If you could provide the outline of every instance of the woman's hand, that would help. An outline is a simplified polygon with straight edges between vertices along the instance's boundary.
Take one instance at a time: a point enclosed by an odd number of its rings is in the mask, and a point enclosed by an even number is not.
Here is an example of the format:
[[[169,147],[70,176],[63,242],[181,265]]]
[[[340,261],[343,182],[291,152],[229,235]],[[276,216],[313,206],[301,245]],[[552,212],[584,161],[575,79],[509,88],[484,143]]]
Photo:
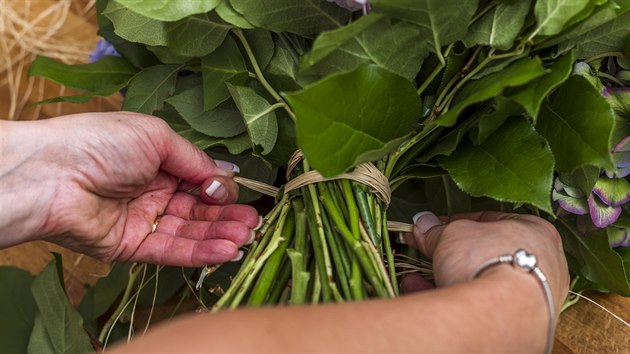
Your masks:
[[[14,231],[12,239],[0,240],[0,246],[13,244],[38,238],[50,241],[105,261],[138,261],[173,265],[194,266],[228,261],[240,257],[238,248],[249,241],[259,220],[256,210],[249,206],[233,205],[237,198],[238,188],[232,177],[237,167],[227,162],[215,162],[202,151],[175,133],[162,120],[140,114],[115,112],[81,114],[34,122],[4,122],[2,128],[3,161],[0,165],[0,197],[5,201],[21,202],[22,206],[16,208],[16,218],[0,219],[0,230]],[[201,186],[201,200],[184,192],[195,186]],[[159,215],[157,229],[151,231]]]
[[[500,255],[511,255],[518,249],[523,249],[536,256],[540,267],[548,278],[554,297],[556,309],[560,309],[568,291],[569,275],[560,237],[553,225],[541,218],[531,215],[509,214],[497,212],[480,212],[468,214],[462,214],[440,219],[431,213],[418,214],[413,234],[406,234],[406,242],[416,247],[433,261],[435,279],[438,287],[452,285],[469,281],[472,274],[483,262]],[[536,281],[530,274],[531,281]],[[489,269],[485,273],[493,271]]]

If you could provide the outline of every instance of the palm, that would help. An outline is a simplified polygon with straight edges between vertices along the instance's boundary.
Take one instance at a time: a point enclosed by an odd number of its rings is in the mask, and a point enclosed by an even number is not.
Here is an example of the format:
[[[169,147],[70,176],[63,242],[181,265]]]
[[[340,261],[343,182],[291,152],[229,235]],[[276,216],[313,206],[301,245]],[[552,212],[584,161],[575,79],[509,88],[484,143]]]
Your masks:
[[[65,182],[59,189],[55,203],[64,213],[65,232],[54,237],[53,241],[104,260],[135,260],[169,264],[192,265],[226,261],[238,255],[238,247],[250,239],[251,230],[258,222],[257,213],[251,207],[239,205],[207,205],[211,200],[205,195],[203,201],[178,190],[180,177],[185,185],[201,185],[209,179],[221,181],[231,192],[221,204],[232,203],[236,198],[237,189],[228,172],[219,170],[208,158],[156,120],[136,117],[119,120],[100,118],[97,123],[79,119],[79,124],[97,124],[99,129],[77,130],[82,135],[69,137],[63,147],[64,153],[73,163],[70,169],[64,168],[62,175]],[[182,143],[190,161],[169,161],[169,144]],[[157,216],[162,216],[156,231],[151,232]],[[180,165],[187,162],[196,166]]]

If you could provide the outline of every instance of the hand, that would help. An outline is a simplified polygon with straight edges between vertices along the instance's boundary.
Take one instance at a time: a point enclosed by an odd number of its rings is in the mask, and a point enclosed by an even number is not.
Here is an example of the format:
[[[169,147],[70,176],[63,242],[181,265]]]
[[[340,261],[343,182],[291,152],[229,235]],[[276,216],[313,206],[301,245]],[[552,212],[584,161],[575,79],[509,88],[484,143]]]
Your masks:
[[[228,261],[239,257],[238,248],[249,241],[259,218],[255,209],[242,205],[231,205],[237,199],[238,187],[232,179],[232,163],[220,162],[224,170],[203,152],[171,130],[162,120],[140,114],[116,112],[73,115],[35,122],[16,122],[8,126],[8,160],[14,166],[4,176],[9,190],[25,190],[24,195],[36,194],[38,200],[27,223],[35,225],[33,235],[105,261],[137,261],[172,265],[195,266]],[[194,186],[201,186],[201,199],[183,192]],[[152,232],[154,221],[161,215],[156,230]],[[11,176],[22,177],[22,182],[12,180]]]
[[[537,256],[539,266],[548,278],[556,304],[556,309],[560,309],[568,291],[569,276],[560,236],[552,224],[538,217],[531,215],[509,214],[497,212],[479,212],[468,214],[462,214],[440,219],[431,213],[423,213],[416,221],[413,233],[405,235],[407,243],[418,248],[423,254],[432,259],[435,279],[438,286],[448,286],[469,281],[472,274],[482,263],[496,256],[514,253],[519,247]]]

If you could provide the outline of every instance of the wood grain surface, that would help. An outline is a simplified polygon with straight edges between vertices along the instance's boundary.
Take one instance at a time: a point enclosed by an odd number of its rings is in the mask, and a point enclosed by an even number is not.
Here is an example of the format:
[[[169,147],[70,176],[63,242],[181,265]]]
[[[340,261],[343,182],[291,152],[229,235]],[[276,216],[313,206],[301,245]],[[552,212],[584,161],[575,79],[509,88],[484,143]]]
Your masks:
[[[598,307],[586,301],[580,301],[561,315],[556,336],[554,354],[630,353],[630,328],[620,322]],[[14,47],[9,55],[25,55],[20,84],[9,85],[6,80],[9,70],[14,73],[20,63],[14,63],[10,69],[0,63],[0,118],[5,119],[19,119],[24,120],[50,118],[58,115],[94,111],[114,111],[120,108],[121,98],[117,96],[93,100],[83,105],[73,105],[64,103],[47,105],[36,109],[27,107],[29,104],[43,98],[55,96],[61,93],[72,94],[71,90],[64,90],[51,82],[39,81],[33,84],[30,91],[25,69],[35,53],[24,53]],[[15,265],[36,274],[52,259],[51,252],[58,252],[64,254],[64,266],[69,295],[72,303],[77,304],[83,294],[84,284],[91,284],[108,273],[108,266],[88,257],[76,254],[44,242],[33,242],[0,251],[0,265]],[[73,3],[63,24],[51,40],[64,40],[68,43],[82,43],[87,60],[86,41],[95,43],[97,39],[95,14],[93,10],[84,13],[85,8],[92,5],[90,1],[71,0]],[[630,323],[630,299],[612,294],[588,293],[586,295]],[[27,15],[34,16],[57,3],[57,0],[1,0],[10,3],[17,9],[24,9],[26,5],[32,6]],[[11,109],[9,99],[17,94],[23,103]],[[11,206],[2,205],[0,211]],[[4,35],[1,26],[0,35]]]

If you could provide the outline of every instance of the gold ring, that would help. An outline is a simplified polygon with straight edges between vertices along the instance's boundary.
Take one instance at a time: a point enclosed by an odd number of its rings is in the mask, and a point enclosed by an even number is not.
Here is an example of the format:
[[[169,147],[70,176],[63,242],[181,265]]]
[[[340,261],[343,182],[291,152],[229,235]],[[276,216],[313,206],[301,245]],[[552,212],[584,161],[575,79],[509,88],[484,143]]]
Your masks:
[[[151,231],[152,233],[156,231],[157,227],[159,222],[162,217],[162,215],[158,215],[154,221],[152,225],[152,229]]]

